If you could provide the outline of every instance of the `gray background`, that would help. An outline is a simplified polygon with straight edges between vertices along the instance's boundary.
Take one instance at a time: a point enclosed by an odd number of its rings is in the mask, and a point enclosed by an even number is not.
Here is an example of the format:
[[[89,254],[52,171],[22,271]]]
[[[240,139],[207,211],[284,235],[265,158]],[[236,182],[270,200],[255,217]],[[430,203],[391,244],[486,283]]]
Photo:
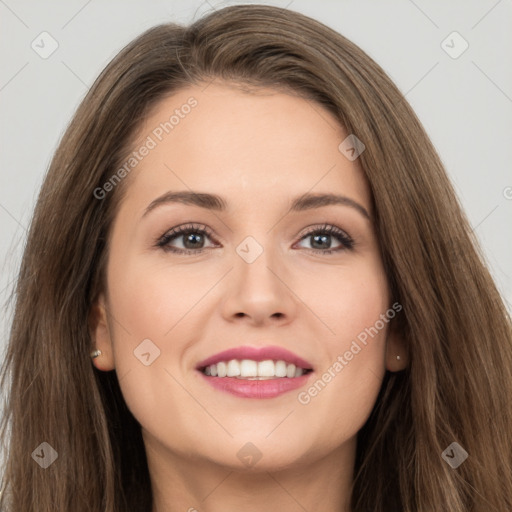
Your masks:
[[[454,184],[504,298],[512,309],[512,239],[510,226],[512,218],[512,30],[512,4],[511,0],[433,1],[408,0],[378,1],[365,0],[319,1],[285,0],[265,3],[293,9],[322,21],[355,42],[380,64],[403,92],[417,113],[438,151]],[[105,0],[37,1],[0,0],[0,184],[0,300],[2,305],[0,325],[0,349],[4,350],[12,309],[6,305],[18,267],[30,218],[41,181],[60,138],[75,109],[98,74],[123,46],[147,28],[168,21],[188,23],[213,9],[232,4],[253,2]],[[32,47],[32,43],[42,45],[40,33],[47,31],[58,44],[57,51],[43,59]],[[458,58],[453,58],[442,48],[442,41],[458,54],[463,42],[450,34],[456,30],[470,46]],[[45,49],[50,48],[50,40],[46,39]]]

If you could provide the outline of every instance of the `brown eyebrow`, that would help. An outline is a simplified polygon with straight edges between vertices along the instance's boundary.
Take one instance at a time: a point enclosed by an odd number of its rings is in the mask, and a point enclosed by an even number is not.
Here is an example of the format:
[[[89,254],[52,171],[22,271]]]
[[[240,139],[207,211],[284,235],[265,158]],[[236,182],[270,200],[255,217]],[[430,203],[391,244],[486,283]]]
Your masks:
[[[150,211],[161,205],[171,203],[179,203],[197,206],[203,208],[221,212],[227,210],[227,204],[222,197],[214,194],[189,191],[169,191],[151,202],[144,212],[143,216],[147,215]],[[360,204],[354,200],[345,196],[333,194],[319,194],[306,193],[293,199],[290,209],[293,212],[299,212],[331,205],[342,205],[351,207],[356,210],[369,220],[371,219],[370,215],[366,209]]]
[[[352,207],[369,220],[371,219],[370,215],[366,209],[361,204],[350,198],[345,196],[333,194],[316,194],[306,193],[294,199],[290,210],[296,212],[332,205],[338,205],[336,204]]]

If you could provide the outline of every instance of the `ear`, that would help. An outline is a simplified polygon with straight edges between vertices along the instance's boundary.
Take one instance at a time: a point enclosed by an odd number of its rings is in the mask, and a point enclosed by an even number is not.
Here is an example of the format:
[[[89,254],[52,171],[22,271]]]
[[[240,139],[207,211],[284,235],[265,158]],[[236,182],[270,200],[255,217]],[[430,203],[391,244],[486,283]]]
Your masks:
[[[386,369],[392,372],[397,372],[405,369],[409,363],[409,357],[408,348],[402,335],[397,327],[396,322],[391,322],[388,330],[386,342],[386,352],[385,356],[386,362]]]
[[[101,350],[101,355],[91,359],[93,364],[98,370],[105,371],[113,370],[115,367],[113,355],[113,349],[107,314],[106,303],[104,295],[100,294],[97,300],[91,307],[89,314],[89,330],[92,341],[92,345],[91,350]]]

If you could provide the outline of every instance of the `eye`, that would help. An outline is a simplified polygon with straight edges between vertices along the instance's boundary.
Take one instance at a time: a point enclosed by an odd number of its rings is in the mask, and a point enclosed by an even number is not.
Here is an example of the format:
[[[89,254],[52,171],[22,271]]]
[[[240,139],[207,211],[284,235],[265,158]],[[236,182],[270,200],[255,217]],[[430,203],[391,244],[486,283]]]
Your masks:
[[[158,239],[156,245],[166,251],[182,254],[197,254],[202,252],[209,247],[204,248],[205,238],[213,238],[211,231],[205,225],[191,224],[187,224],[174,228],[167,232]],[[181,243],[182,247],[176,247],[171,245],[172,241],[182,239]]]
[[[310,239],[312,247],[309,249],[315,253],[328,254],[354,248],[354,241],[346,232],[335,226],[327,224],[322,225],[324,226],[314,228],[312,229],[302,236],[301,241]],[[333,248],[332,243],[332,238],[337,239],[339,245]]]
[[[206,247],[204,246],[206,239],[210,239],[215,240],[211,231],[207,226],[198,224],[188,224],[173,228],[157,239],[155,246],[162,248],[165,251],[172,252],[178,254],[198,254],[215,246]],[[347,233],[334,225],[325,224],[311,229],[302,236],[299,243],[309,239],[312,246],[309,250],[315,253],[328,254],[345,250],[351,250],[354,246],[354,241]],[[332,248],[332,239],[337,239],[338,245]],[[181,239],[180,248],[172,244]]]

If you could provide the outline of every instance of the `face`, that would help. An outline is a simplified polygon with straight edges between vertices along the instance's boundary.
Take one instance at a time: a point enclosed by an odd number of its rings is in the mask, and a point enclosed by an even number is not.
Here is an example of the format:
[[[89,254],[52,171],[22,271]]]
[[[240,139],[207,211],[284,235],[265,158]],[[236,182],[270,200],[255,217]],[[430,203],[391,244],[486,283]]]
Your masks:
[[[141,157],[125,179],[126,192],[112,226],[107,272],[107,291],[92,308],[94,342],[103,354],[93,361],[99,370],[116,370],[125,402],[141,426],[147,451],[165,453],[176,460],[187,457],[240,469],[249,456],[258,461],[254,468],[277,469],[319,460],[329,454],[354,451],[357,434],[373,408],[386,369],[396,372],[406,361],[401,341],[391,335],[389,320],[400,312],[393,307],[372,222],[371,196],[358,160],[351,161],[337,147],[349,135],[321,105],[278,91],[243,92],[225,83],[215,82],[206,87],[192,86],[161,101],[146,120],[134,149]],[[257,379],[218,376],[224,371],[222,363],[234,359],[250,362],[226,364],[230,375],[286,371],[289,376]],[[219,357],[221,363],[202,371],[209,358],[227,350],[242,349]],[[339,196],[335,202],[317,199],[327,194]],[[300,378],[297,366],[307,370]],[[178,192],[187,193],[179,198],[170,194]],[[231,383],[220,389],[220,380]]]

